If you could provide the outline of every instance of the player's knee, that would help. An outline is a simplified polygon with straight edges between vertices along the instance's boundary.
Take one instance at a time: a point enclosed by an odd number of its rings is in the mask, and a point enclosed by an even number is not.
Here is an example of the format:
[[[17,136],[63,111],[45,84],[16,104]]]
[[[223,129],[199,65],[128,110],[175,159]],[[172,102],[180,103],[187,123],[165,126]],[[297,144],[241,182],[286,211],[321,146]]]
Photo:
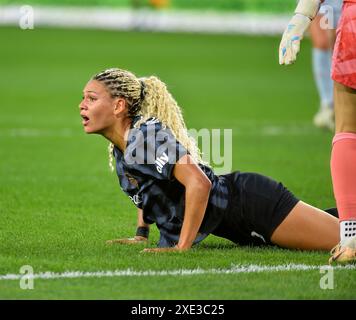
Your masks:
[[[351,109],[347,110],[347,106],[343,108],[338,108],[341,110],[337,110],[337,111],[335,115],[335,133],[344,133],[342,132],[356,133],[356,107],[354,113]]]
[[[336,133],[347,132],[356,133],[356,90],[341,84],[337,82],[334,82],[335,85],[334,90],[334,94],[335,122],[335,129]]]
[[[348,123],[346,122],[348,121],[342,122],[340,122],[340,121],[335,124],[335,133],[352,133],[356,134],[356,124]]]

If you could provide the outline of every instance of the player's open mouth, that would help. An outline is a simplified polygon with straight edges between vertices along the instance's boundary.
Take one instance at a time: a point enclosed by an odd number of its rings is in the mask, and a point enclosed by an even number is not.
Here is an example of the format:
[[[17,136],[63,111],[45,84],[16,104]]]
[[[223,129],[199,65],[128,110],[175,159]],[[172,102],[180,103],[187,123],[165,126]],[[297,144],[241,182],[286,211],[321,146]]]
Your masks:
[[[82,123],[85,127],[88,123],[89,121],[89,118],[85,116],[81,115],[82,119],[83,119]]]

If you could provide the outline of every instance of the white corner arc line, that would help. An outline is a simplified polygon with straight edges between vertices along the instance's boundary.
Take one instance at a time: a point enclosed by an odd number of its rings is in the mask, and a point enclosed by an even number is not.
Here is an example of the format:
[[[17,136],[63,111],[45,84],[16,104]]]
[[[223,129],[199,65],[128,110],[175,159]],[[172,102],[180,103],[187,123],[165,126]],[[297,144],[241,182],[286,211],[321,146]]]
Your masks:
[[[0,281],[9,280],[19,280],[24,278],[29,279],[55,279],[78,278],[91,278],[114,277],[141,277],[164,276],[188,276],[212,274],[216,275],[247,273],[276,272],[302,271],[335,269],[340,270],[356,270],[356,265],[335,266],[323,265],[288,264],[284,265],[277,265],[273,266],[263,265],[232,265],[231,268],[221,269],[201,269],[203,268],[189,269],[163,270],[154,270],[136,271],[131,269],[110,271],[82,272],[84,271],[66,271],[62,273],[46,272],[32,274],[12,274],[0,275]]]

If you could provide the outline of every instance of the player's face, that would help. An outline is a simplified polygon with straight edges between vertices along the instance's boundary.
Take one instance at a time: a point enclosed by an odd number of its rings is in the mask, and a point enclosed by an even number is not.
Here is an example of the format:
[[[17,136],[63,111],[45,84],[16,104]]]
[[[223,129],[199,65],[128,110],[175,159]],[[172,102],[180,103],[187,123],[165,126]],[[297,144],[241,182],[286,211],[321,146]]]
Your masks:
[[[79,106],[80,110],[80,114],[82,118],[82,123],[84,127],[84,131],[87,133],[103,133],[111,127],[112,127],[115,122],[114,107],[115,99],[112,98],[107,90],[104,85],[99,82],[100,81],[92,80],[88,82],[83,91],[83,98]]]

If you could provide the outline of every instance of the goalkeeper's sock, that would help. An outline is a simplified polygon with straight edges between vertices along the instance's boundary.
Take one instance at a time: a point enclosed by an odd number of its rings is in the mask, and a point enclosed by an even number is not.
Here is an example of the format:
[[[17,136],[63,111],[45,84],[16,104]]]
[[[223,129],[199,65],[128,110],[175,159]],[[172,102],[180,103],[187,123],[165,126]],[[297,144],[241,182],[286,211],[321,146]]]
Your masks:
[[[340,237],[342,241],[348,238],[356,236],[356,133],[339,133],[334,136],[331,158],[331,171],[333,182],[333,187],[339,215],[340,227]]]
[[[332,50],[324,50],[316,48],[313,48],[312,53],[312,57],[313,71],[314,77],[317,87],[321,103],[321,108],[333,108],[333,82],[331,78],[331,62]]]
[[[347,239],[354,237],[356,237],[356,220],[347,220],[345,221],[340,221],[340,236],[341,242],[343,242]]]

